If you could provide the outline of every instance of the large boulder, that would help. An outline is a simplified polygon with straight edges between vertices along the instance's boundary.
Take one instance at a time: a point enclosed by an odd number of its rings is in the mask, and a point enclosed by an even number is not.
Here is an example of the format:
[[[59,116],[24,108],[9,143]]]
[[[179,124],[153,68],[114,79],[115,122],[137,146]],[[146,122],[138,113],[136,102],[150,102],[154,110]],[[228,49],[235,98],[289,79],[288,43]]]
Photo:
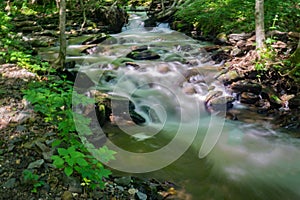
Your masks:
[[[128,15],[125,10],[116,6],[114,7],[101,7],[96,10],[93,14],[95,18],[96,21],[103,24],[108,26],[108,31],[111,33],[117,33],[121,32],[122,28],[128,21]]]

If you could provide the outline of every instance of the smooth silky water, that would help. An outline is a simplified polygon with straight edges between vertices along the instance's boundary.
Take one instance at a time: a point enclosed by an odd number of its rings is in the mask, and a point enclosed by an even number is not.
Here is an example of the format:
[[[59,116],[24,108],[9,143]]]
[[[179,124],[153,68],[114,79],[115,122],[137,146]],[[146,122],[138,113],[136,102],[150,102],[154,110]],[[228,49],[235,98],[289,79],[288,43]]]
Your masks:
[[[264,199],[268,200],[283,199],[300,199],[300,156],[299,141],[278,130],[273,130],[268,122],[249,124],[236,121],[225,120],[221,113],[209,114],[205,109],[204,100],[210,89],[214,87],[226,92],[222,85],[212,77],[218,72],[218,68],[207,62],[207,55],[202,49],[206,44],[192,39],[182,34],[164,27],[143,28],[143,20],[146,14],[132,14],[130,24],[124,28],[122,33],[113,35],[114,42],[108,42],[98,45],[99,49],[93,55],[69,56],[68,59],[77,61],[76,67],[82,72],[87,74],[95,83],[97,89],[114,97],[112,101],[112,110],[115,124],[107,124],[101,128],[108,136],[105,145],[117,152],[116,159],[108,164],[118,174],[125,174],[171,181],[183,188],[185,195],[179,195],[181,199],[211,199],[215,200],[222,199],[238,200],[243,199]],[[131,51],[131,47],[145,45],[162,57],[158,60],[146,61],[134,61],[139,67],[121,65],[117,67],[111,64],[117,58],[124,57]],[[146,120],[145,124],[137,125],[131,120],[128,109],[130,101],[135,107],[134,111]],[[189,94],[185,88],[194,87],[195,94]],[[198,76],[189,76],[190,72],[197,70]],[[179,59],[184,58],[189,63],[183,64]],[[249,114],[249,119],[257,116]]]

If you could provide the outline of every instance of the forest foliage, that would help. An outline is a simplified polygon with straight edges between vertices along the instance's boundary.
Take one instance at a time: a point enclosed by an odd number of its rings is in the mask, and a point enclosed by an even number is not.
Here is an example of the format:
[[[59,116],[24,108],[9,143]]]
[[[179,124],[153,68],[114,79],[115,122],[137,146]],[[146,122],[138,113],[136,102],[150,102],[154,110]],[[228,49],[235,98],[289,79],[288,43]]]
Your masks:
[[[175,19],[185,23],[189,23],[193,25],[195,29],[196,29],[206,36],[211,35],[216,35],[222,32],[228,33],[251,32],[255,29],[255,16],[254,14],[255,0],[217,0],[215,1],[199,0],[193,1],[186,1],[180,8],[176,14]],[[270,30],[289,31],[300,31],[300,2],[297,0],[289,0],[285,1],[275,0],[273,1],[265,1],[265,23],[266,31]],[[273,26],[273,19],[277,19],[276,26]]]

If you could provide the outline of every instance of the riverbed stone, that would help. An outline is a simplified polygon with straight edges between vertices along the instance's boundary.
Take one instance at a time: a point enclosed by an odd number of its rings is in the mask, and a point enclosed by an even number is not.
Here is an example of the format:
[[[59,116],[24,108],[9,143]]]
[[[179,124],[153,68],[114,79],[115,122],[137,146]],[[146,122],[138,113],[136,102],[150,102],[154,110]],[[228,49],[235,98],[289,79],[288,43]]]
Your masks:
[[[187,62],[186,59],[177,54],[174,53],[169,55],[164,59],[164,61],[169,62],[174,62],[176,61],[181,63],[185,63]]]
[[[225,70],[225,72],[221,71],[219,74],[219,75],[216,76],[218,80],[219,80],[225,83],[230,83],[239,79],[243,78],[243,75],[241,75],[235,70]]]
[[[82,42],[82,46],[83,45],[98,44],[102,42],[108,38],[109,36],[103,33],[104,34],[100,34],[89,38]]]
[[[238,81],[234,83],[231,85],[231,89],[235,92],[239,93],[246,92],[250,92],[256,94],[260,94],[262,90],[262,86],[261,85],[256,83],[252,83],[248,81],[242,80],[243,81]]]
[[[243,92],[240,97],[241,97],[240,100],[241,103],[249,104],[253,104],[259,100],[259,96],[256,94],[249,92]]]
[[[157,53],[151,50],[145,50],[141,51],[137,50],[134,50],[128,54],[127,55],[126,57],[136,60],[152,60],[159,59],[160,57]]]
[[[209,106],[215,111],[225,111],[233,107],[233,104],[232,104],[235,100],[235,98],[231,96],[219,96],[221,97],[214,98],[209,101]]]

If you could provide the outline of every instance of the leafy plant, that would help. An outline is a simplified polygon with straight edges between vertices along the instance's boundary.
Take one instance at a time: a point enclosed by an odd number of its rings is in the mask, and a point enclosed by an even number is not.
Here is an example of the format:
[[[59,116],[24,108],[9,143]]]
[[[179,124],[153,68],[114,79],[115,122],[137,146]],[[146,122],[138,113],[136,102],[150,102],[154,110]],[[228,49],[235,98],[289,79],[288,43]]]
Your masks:
[[[93,188],[99,186],[100,188],[104,187],[103,178],[108,176],[112,173],[105,168],[99,160],[106,162],[109,160],[114,158],[113,155],[115,152],[110,150],[105,146],[101,148],[97,149],[90,143],[82,140],[81,136],[93,134],[89,127],[91,120],[82,115],[77,113],[73,113],[72,108],[72,103],[77,106],[78,104],[85,105],[94,104],[94,101],[81,94],[78,94],[73,91],[73,83],[64,79],[53,79],[49,78],[47,82],[36,82],[30,85],[30,90],[24,90],[25,98],[31,102],[34,106],[35,111],[42,113],[45,117],[45,121],[56,125],[59,132],[59,138],[52,143],[53,148],[57,147],[57,155],[52,156],[53,163],[57,168],[62,169],[67,176],[76,175],[80,175],[83,181],[89,180],[89,184],[88,187]],[[79,126],[75,128],[74,119],[79,122]],[[72,101],[72,95],[74,95],[73,102]],[[76,133],[77,130],[79,134]]]
[[[36,193],[38,188],[44,185],[45,184],[44,181],[38,180],[40,179],[39,175],[33,173],[31,170],[25,169],[22,174],[23,174],[23,178],[25,183],[32,185],[33,188],[32,188],[31,192]]]

